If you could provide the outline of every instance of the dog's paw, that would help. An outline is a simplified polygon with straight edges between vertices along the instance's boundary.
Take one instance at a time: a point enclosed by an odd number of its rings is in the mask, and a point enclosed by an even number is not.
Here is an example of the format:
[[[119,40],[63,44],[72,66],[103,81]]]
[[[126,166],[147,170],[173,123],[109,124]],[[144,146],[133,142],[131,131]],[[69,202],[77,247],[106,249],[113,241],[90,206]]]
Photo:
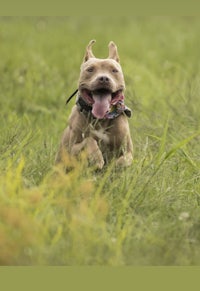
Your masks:
[[[100,170],[102,169],[104,165],[104,161],[101,151],[98,149],[96,149],[92,154],[91,153],[89,157],[88,155],[89,165],[90,165],[96,170]]]
[[[103,168],[104,164],[104,160],[100,158],[94,157],[89,157],[89,165],[93,168],[95,169],[93,170],[101,170]]]
[[[97,170],[101,170],[103,168],[104,164],[104,160],[102,159],[98,159],[100,160],[96,160],[93,164],[94,169]]]
[[[127,153],[124,155],[119,157],[116,161],[116,166],[119,167],[127,167],[131,165],[133,160],[133,157],[131,153]]]

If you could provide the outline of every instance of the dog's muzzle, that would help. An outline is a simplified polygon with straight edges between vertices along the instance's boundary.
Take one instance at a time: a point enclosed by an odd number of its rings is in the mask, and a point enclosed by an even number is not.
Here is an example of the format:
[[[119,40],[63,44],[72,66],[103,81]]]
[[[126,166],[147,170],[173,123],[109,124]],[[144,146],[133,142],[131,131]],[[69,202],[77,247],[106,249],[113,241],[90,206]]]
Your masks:
[[[131,111],[124,103],[124,98],[123,91],[121,90],[116,91],[118,92],[111,93],[110,91],[103,89],[96,90],[94,91],[90,91],[86,89],[83,89],[79,94],[76,103],[80,111],[86,113],[90,112],[94,118],[101,119],[113,119],[117,117],[124,112],[128,117],[131,117],[132,112]]]

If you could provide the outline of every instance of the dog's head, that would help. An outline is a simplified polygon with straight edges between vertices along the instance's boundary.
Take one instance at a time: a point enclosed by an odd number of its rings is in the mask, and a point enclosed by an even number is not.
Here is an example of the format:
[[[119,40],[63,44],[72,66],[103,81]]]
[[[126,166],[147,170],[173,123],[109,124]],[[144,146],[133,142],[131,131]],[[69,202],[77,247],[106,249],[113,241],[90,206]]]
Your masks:
[[[82,97],[86,102],[92,106],[92,113],[96,118],[101,119],[104,117],[105,113],[109,110],[110,106],[114,100],[120,100],[123,96],[123,91],[125,88],[125,84],[123,74],[121,67],[119,63],[119,58],[116,45],[111,41],[109,44],[109,55],[107,59],[102,59],[96,58],[93,54],[92,49],[92,45],[96,42],[93,40],[87,45],[86,51],[83,62],[81,66],[81,69],[79,81],[79,92]]]

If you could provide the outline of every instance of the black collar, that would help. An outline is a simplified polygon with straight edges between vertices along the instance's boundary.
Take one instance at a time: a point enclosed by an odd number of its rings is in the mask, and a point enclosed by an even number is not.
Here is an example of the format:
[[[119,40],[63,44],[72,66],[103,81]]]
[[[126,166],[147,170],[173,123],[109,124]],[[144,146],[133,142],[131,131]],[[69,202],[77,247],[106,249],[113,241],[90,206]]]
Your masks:
[[[76,100],[76,104],[80,112],[82,112],[87,115],[89,112],[90,114],[92,110],[92,106],[88,105],[80,95],[79,94]],[[76,89],[72,95],[66,100],[66,104],[68,104],[71,99],[75,96],[78,91],[78,89]]]
[[[78,96],[76,103],[77,106],[80,112],[82,112],[86,114],[89,113],[91,113],[92,109],[92,106],[88,105],[81,96]]]

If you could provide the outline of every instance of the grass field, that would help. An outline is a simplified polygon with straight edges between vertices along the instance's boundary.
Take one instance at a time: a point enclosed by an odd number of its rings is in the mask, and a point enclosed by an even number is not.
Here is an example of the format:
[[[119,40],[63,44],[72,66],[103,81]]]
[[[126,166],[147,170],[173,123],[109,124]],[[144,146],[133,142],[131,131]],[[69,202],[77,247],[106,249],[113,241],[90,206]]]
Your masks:
[[[93,17],[65,18],[0,18],[0,189],[0,265],[7,265],[200,265],[200,260],[200,104],[200,19],[188,17],[181,18],[163,17],[113,18]],[[99,173],[94,173],[83,163],[78,163],[76,169],[67,175],[54,166],[55,153],[74,100],[66,108],[65,100],[76,89],[80,66],[86,46],[90,39],[97,39],[93,52],[99,57],[108,57],[107,45],[110,40],[115,41],[118,47],[126,83],[126,104],[133,109],[133,117],[129,120],[134,147],[134,162],[130,168],[118,171],[112,164]]]

